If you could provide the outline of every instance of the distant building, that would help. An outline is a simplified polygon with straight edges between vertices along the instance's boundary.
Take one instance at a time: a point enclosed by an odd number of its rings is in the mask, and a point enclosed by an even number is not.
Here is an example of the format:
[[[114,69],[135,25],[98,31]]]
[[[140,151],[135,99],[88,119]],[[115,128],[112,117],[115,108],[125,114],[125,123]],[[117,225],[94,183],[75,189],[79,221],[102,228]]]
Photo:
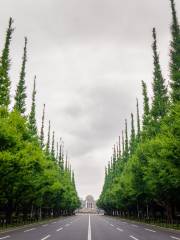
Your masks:
[[[94,196],[89,195],[84,199],[86,200],[81,200],[81,210],[80,208],[79,212],[86,213],[97,213],[97,209],[96,202],[93,197]]]
[[[96,209],[97,207],[96,208],[96,203],[94,199],[91,195],[88,195],[85,200],[85,208],[88,209]]]

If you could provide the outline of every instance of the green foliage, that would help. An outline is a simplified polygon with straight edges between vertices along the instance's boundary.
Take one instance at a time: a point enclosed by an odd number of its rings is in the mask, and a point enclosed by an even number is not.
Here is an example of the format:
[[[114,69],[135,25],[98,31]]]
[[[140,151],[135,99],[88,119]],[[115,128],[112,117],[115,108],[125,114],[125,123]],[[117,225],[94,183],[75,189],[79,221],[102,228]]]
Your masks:
[[[19,82],[17,86],[15,98],[15,103],[14,108],[22,114],[24,114],[26,109],[25,107],[26,91],[25,93],[26,88],[25,83],[25,68],[27,60],[27,39],[25,36],[25,42],[24,51],[22,59],[22,64],[21,69]]]
[[[141,206],[142,209],[147,203],[154,203],[166,209],[175,205],[178,206],[179,201],[180,183],[180,139],[180,104],[176,104],[171,110],[161,123],[160,132],[154,137],[138,144],[133,154],[129,157],[127,163],[120,160],[118,165],[116,165],[116,174],[112,167],[109,169],[105,179],[104,187],[102,193],[98,202],[98,206],[106,210],[107,212],[113,210],[128,210],[134,208],[137,212],[136,205],[137,201]]]
[[[170,0],[172,9],[173,19],[173,23],[171,28],[172,32],[172,40],[170,52],[171,62],[170,68],[171,72],[172,101],[169,105],[168,95],[164,80],[161,71],[157,47],[156,32],[153,28],[153,53],[154,61],[153,84],[153,95],[152,104],[150,107],[146,83],[142,81],[143,99],[143,107],[142,130],[137,126],[137,132],[140,131],[135,138],[134,119],[131,113],[131,132],[130,139],[128,142],[127,129],[127,119],[125,122],[125,144],[123,133],[122,136],[122,153],[113,165],[109,163],[105,173],[105,179],[103,189],[97,204],[99,207],[104,209],[107,214],[116,215],[128,216],[132,215],[138,217],[155,217],[157,212],[163,216],[165,215],[171,223],[175,217],[175,213],[179,211],[180,207],[180,116],[180,105],[179,62],[180,56],[179,27],[176,15],[174,0]],[[139,114],[137,114],[137,123],[140,123]],[[137,113],[139,112],[137,103]]]
[[[11,206],[12,213],[17,208],[19,212],[30,209],[33,203],[33,206],[57,210],[58,209],[70,211],[74,211],[79,205],[79,201],[75,187],[75,179],[72,180],[68,172],[63,171],[55,161],[44,153],[36,140],[31,138],[31,131],[29,129],[27,120],[20,116],[20,113],[16,111],[9,113],[5,109],[1,108],[0,111],[0,173],[1,176],[0,189],[1,194],[0,199],[1,209],[7,209],[7,206]]]
[[[139,142],[140,138],[140,130],[141,132],[140,125],[140,121],[139,108],[139,104],[138,99],[136,99],[136,103],[137,113],[137,138]]]
[[[148,127],[150,118],[150,113],[149,100],[147,92],[147,86],[145,82],[143,81],[142,82],[143,99],[143,130],[147,129],[145,128]]]
[[[14,30],[12,27],[13,22],[12,18],[10,18],[8,28],[6,34],[5,45],[3,50],[2,55],[0,59],[0,106],[3,106],[8,107],[10,103],[10,84],[11,84],[9,76],[10,62],[10,56],[9,56],[11,37],[12,39],[12,34]]]
[[[129,154],[129,150],[128,135],[128,130],[127,123],[127,119],[125,119],[125,139],[124,152],[124,156],[127,160]]]
[[[19,81],[16,92],[14,109],[11,111],[7,110],[10,102],[10,81],[8,75],[10,66],[9,53],[9,48],[11,37],[13,31],[12,24],[12,20],[10,17],[9,26],[7,32],[5,45],[0,62],[0,174],[1,178],[0,185],[0,210],[1,214],[5,215],[7,223],[11,223],[11,218],[13,214],[18,216],[19,214],[25,216],[29,215],[32,217],[39,215],[41,217],[40,211],[45,216],[51,216],[52,211],[55,217],[64,214],[72,214],[80,205],[80,203],[76,189],[74,174],[71,174],[71,168],[68,164],[64,169],[64,155],[62,145],[60,155],[57,148],[57,155],[54,148],[55,144],[54,132],[53,132],[51,153],[50,150],[50,123],[49,121],[48,140],[46,149],[44,149],[44,132],[45,104],[43,110],[42,123],[40,135],[39,137],[36,124],[36,82],[35,84],[36,76],[34,79],[31,110],[28,118],[24,117],[25,109],[25,100],[26,96],[25,89],[25,67],[27,59],[26,54],[27,39],[25,37],[25,42],[23,58]]]
[[[34,82],[33,89],[32,98],[31,111],[29,115],[29,127],[32,134],[32,136],[37,136],[37,132],[36,119],[36,105],[35,101],[36,91],[36,75],[34,78]]]
[[[51,124],[49,120],[48,130],[48,134],[46,148],[46,152],[47,154],[50,153],[50,140],[51,128]]]
[[[135,138],[135,134],[134,121],[134,117],[132,113],[131,114],[131,131],[130,146],[130,154],[132,154],[134,152],[136,140]]]
[[[168,98],[167,93],[167,89],[165,85],[165,81],[162,75],[161,69],[159,61],[159,56],[157,50],[157,44],[156,31],[154,27],[153,32],[153,39],[154,41],[152,46],[153,52],[154,63],[153,82],[153,95],[152,110],[152,115],[155,120],[158,120],[165,115],[167,107]]]
[[[45,103],[43,107],[42,121],[41,127],[40,138],[41,146],[43,149],[44,145],[44,127],[45,113]]]
[[[55,134],[53,130],[52,143],[51,150],[51,154],[52,158],[55,158]]]
[[[170,65],[171,83],[171,87],[172,89],[171,94],[172,100],[173,102],[180,101],[180,29],[177,17],[174,0],[170,0],[172,12],[172,23],[171,28],[172,38],[170,51],[170,55],[171,59],[170,60]]]

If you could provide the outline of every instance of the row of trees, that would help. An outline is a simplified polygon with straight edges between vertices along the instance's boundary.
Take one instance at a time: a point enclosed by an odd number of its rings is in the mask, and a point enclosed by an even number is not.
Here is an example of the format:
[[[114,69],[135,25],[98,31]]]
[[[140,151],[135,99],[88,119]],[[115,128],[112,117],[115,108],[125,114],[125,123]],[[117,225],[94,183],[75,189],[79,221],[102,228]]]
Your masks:
[[[0,179],[0,216],[5,218],[7,223],[12,223],[12,216],[21,217],[28,217],[32,218],[37,217],[58,216],[62,214],[72,214],[75,209],[79,207],[80,203],[77,193],[75,184],[74,175],[68,160],[64,153],[64,145],[62,139],[56,146],[55,139],[55,133],[51,133],[51,125],[49,120],[48,134],[47,137],[47,143],[45,143],[44,136],[45,108],[44,104],[41,129],[39,135],[36,123],[36,76],[34,79],[31,110],[29,114],[26,114],[26,87],[25,83],[27,55],[27,38],[25,38],[25,42],[19,79],[14,100],[14,105],[10,111],[10,104],[11,100],[10,93],[11,81],[9,76],[10,66],[10,45],[13,32],[13,21],[10,17],[8,28],[6,34],[5,43],[0,60]]]
[[[125,132],[122,132],[122,137],[119,137],[119,144],[115,145],[113,155],[105,171],[105,180],[102,192],[98,201],[98,206],[103,209],[107,214],[150,218],[159,216],[166,218],[172,222],[177,216],[180,209],[180,29],[177,17],[174,0],[170,0],[172,12],[172,21],[171,30],[172,38],[170,46],[170,89],[168,91],[161,69],[157,45],[156,29],[153,29],[153,42],[152,46],[154,63],[153,78],[153,95],[152,102],[150,105],[146,83],[142,80],[143,99],[144,101],[142,122],[140,121],[138,101],[137,102],[137,127],[135,132],[134,116],[131,112],[131,134],[128,136],[127,120],[125,120]]]

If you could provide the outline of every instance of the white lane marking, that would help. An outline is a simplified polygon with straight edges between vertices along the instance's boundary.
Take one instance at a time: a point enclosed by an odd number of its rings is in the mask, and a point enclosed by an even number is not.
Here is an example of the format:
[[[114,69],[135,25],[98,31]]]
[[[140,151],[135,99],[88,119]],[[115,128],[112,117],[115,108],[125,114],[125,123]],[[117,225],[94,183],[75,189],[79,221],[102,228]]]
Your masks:
[[[117,230],[123,232],[123,229],[117,228],[116,227]]]
[[[173,236],[169,236],[172,238],[178,240],[180,240],[180,238],[175,237]]]
[[[24,231],[25,232],[27,232],[35,230],[37,228],[33,228],[29,229]]]
[[[115,226],[113,224],[109,224],[113,227]]]
[[[42,240],[44,240],[50,237],[51,237],[51,235],[47,235],[47,236],[41,239]]]
[[[146,231],[155,232],[157,232],[151,229],[145,228]]]
[[[137,225],[133,224],[131,224],[131,226],[135,227],[139,227]]]
[[[139,240],[138,239],[131,235],[129,237],[135,240]]]
[[[57,232],[63,230],[63,227],[60,228],[56,230]]]
[[[123,222],[122,220],[122,223],[127,224],[127,222]]]
[[[71,225],[73,222],[70,222]]]
[[[9,234],[8,236],[1,237],[0,239],[5,239],[10,238]]]
[[[44,227],[48,226],[48,224],[44,224],[44,225],[41,226]]]
[[[67,227],[71,225],[69,224],[64,225]]]
[[[52,224],[55,224],[57,222],[52,222]]]
[[[89,214],[89,218],[88,229],[88,240],[91,240],[91,221],[90,216]]]

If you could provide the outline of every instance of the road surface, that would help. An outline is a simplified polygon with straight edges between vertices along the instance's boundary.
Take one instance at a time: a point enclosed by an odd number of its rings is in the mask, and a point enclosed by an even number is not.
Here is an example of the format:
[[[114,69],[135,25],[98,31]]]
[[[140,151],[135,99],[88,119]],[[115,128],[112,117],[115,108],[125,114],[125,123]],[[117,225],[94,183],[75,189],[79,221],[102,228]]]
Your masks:
[[[177,231],[165,230],[149,225],[135,224],[118,219],[114,219],[110,217],[95,215],[77,215],[77,216],[62,218],[42,224],[27,226],[25,228],[15,229],[11,231],[4,233],[0,233],[0,239],[15,240],[78,240],[180,240],[180,233],[176,232]]]

